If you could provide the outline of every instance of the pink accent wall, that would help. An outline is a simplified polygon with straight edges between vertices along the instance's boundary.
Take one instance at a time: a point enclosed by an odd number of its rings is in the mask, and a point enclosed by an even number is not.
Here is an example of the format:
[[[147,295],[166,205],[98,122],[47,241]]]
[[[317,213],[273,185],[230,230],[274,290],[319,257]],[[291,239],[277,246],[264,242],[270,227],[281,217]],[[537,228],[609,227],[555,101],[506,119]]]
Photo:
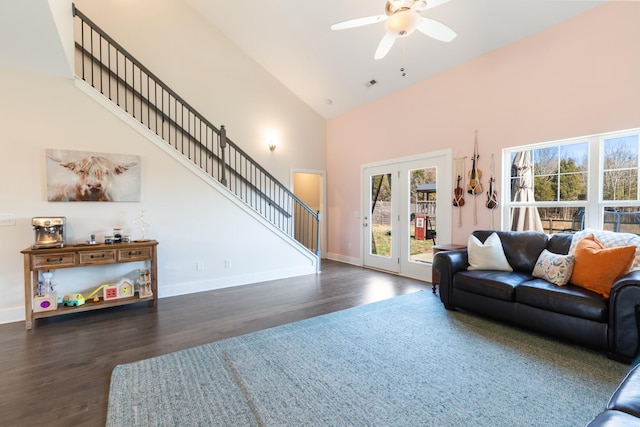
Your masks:
[[[360,211],[360,166],[364,164],[450,148],[454,157],[467,156],[466,171],[470,169],[474,138],[474,130],[478,130],[480,160],[477,166],[484,171],[482,183],[487,188],[491,154],[495,156],[497,189],[501,201],[503,196],[501,166],[502,148],[640,127],[640,2],[612,2],[593,9],[561,24],[490,53],[382,99],[328,121],[327,126],[328,255],[354,259],[359,258],[361,219],[353,214]],[[473,224],[473,199],[469,196],[462,212],[462,228],[453,220],[452,237],[454,243],[466,243],[468,234],[475,229],[489,229],[490,211],[483,206],[487,197],[478,195],[478,225]],[[495,229],[500,227],[500,210],[494,212]]]

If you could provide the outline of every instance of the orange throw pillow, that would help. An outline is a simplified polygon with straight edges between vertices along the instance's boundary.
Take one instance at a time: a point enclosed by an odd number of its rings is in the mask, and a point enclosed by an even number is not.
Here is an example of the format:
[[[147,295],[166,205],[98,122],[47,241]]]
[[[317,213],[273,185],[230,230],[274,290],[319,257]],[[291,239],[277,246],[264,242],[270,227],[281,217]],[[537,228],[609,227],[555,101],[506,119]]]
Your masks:
[[[621,247],[605,248],[593,235],[589,235],[580,240],[575,246],[573,254],[575,258],[574,269],[571,278],[571,283],[585,288],[600,294],[607,298],[609,297],[610,289],[615,280],[628,272],[635,258],[636,246],[625,246]]]

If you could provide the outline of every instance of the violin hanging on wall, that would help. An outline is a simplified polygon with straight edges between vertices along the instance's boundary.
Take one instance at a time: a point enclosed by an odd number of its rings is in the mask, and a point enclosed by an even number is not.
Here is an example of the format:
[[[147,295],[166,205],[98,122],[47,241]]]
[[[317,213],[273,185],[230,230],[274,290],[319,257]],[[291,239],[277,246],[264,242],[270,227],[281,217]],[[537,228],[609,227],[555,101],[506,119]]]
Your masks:
[[[491,174],[489,182],[489,189],[487,192],[487,196],[486,207],[491,210],[490,223],[490,229],[494,229],[494,225],[493,210],[499,206],[497,192],[495,189],[495,173],[494,158],[492,153],[491,158]]]
[[[489,183],[489,189],[487,192],[487,198],[486,207],[489,209],[494,209],[498,207],[497,193],[494,188],[495,178],[494,180],[493,174],[490,178]]]
[[[495,189],[495,174],[494,157],[492,153],[491,158],[491,173],[489,183],[489,189],[487,192],[487,198],[486,207],[492,210],[498,207],[498,201],[497,192]]]
[[[475,131],[474,153],[472,159],[472,168],[469,172],[469,182],[467,186],[467,191],[469,194],[476,195],[481,194],[483,191],[482,186],[480,182],[481,175],[481,171],[477,167],[477,159],[479,158],[478,151],[477,131]]]
[[[464,197],[464,191],[460,184],[462,179],[462,175],[458,175],[457,180],[456,188],[454,189],[454,193],[453,206],[456,207],[460,207],[464,206],[465,202]]]
[[[462,207],[465,203],[464,196],[464,182],[462,185],[461,183],[466,175],[465,170],[465,165],[466,157],[455,157],[456,167],[457,183],[454,192],[453,206],[458,208],[458,227],[462,227]]]

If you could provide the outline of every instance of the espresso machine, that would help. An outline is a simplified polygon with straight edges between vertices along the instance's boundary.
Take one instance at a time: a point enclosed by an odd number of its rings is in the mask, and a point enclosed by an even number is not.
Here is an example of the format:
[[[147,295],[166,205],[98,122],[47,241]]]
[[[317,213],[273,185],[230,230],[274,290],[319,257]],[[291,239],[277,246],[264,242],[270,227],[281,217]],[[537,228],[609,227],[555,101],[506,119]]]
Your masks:
[[[65,246],[65,235],[64,233],[65,217],[35,217],[31,219],[35,232],[35,242],[32,246],[32,249],[57,248],[61,248]]]

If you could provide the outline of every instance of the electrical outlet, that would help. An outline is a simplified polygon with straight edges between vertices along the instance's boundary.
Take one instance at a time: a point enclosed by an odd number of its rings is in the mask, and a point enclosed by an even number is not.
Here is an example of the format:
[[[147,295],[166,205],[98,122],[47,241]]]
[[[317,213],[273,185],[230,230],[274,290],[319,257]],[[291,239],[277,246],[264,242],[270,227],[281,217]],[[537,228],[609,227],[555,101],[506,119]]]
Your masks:
[[[13,214],[0,214],[0,226],[14,226],[16,225],[15,220],[15,215]]]
[[[229,259],[225,259],[225,268],[230,268],[231,266],[231,261]]]
[[[205,266],[203,262],[199,261],[197,261],[196,264],[196,271],[203,271],[205,270]]]

